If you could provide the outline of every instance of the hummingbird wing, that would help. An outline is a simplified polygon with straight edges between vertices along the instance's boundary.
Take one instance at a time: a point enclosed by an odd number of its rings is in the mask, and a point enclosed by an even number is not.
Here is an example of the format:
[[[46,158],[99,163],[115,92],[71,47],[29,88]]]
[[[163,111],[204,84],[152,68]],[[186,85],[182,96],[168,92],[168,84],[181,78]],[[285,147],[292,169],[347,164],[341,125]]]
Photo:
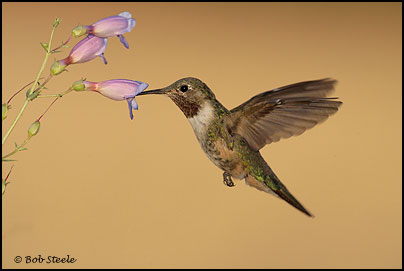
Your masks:
[[[326,78],[326,79],[307,81],[289,85],[259,94],[237,107],[231,110],[226,120],[231,132],[238,134],[246,139],[249,144],[254,150],[258,150],[267,144],[278,141],[282,138],[288,138],[295,135],[300,135],[306,130],[324,121],[331,115],[338,111],[338,107],[343,103],[334,99],[325,97],[332,92],[337,81],[332,79]]]

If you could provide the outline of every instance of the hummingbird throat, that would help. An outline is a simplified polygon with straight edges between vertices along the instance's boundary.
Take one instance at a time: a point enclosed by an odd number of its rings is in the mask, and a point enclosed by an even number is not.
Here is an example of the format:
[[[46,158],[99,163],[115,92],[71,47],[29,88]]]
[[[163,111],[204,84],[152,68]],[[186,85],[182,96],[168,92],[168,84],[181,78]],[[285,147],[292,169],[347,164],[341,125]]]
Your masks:
[[[214,118],[214,109],[210,103],[209,102],[205,102],[200,108],[196,114],[191,117],[188,117],[188,121],[189,121],[199,141],[201,141],[202,140],[205,135],[206,137],[207,130],[211,122]]]
[[[181,110],[187,118],[191,118],[198,114],[199,111],[201,107],[201,105],[196,102],[187,100],[186,101],[183,99],[176,96],[170,96],[170,97],[174,102]]]

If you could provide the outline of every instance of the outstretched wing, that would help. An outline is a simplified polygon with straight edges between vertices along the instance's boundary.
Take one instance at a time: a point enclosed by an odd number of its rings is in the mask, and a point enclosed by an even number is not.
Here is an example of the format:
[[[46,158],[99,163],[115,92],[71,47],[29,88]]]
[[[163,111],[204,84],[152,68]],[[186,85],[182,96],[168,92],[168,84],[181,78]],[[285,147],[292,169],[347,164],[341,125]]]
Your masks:
[[[265,92],[255,96],[246,102],[231,110],[226,120],[229,128],[231,132],[244,137],[249,144],[254,150],[258,150],[267,144],[278,141],[282,138],[287,138],[296,135],[300,135],[306,130],[325,120],[331,115],[338,111],[338,107],[343,103],[333,98],[326,98],[327,95],[332,92],[337,81],[329,78],[325,79],[301,82]]]

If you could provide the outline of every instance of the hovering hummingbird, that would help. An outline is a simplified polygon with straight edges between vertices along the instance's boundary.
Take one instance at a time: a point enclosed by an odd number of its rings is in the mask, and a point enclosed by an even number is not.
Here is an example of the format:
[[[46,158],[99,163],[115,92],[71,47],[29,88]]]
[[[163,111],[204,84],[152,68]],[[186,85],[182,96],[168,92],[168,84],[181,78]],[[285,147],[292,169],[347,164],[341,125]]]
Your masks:
[[[216,99],[214,94],[206,84],[197,78],[188,77],[179,80],[165,88],[145,91],[137,95],[161,94],[169,97],[182,111],[189,121],[202,148],[210,160],[223,171],[223,182],[229,187],[235,186],[231,178],[244,179],[247,185],[279,197],[307,215],[312,216],[287,189],[281,182],[258,151],[267,144],[278,141],[282,138],[288,138],[295,135],[300,135],[306,130],[325,120],[337,111],[342,102],[335,100],[338,98],[327,98],[328,93],[332,92],[337,81],[330,79],[307,81],[289,85],[258,94],[232,110],[228,110]]]

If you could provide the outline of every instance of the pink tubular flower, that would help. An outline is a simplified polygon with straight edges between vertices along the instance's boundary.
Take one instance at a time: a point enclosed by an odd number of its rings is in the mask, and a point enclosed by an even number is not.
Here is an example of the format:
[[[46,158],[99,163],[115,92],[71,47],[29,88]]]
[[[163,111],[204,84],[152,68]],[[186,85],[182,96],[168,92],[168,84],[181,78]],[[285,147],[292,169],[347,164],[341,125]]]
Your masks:
[[[103,60],[104,64],[108,64],[104,56],[104,52],[106,48],[107,44],[107,38],[101,38],[91,35],[89,35],[82,40],[74,46],[69,55],[69,56],[64,59],[55,62],[51,67],[51,73],[54,75],[61,73],[67,65],[87,62],[99,56]]]
[[[143,91],[148,87],[148,84],[139,81],[135,81],[124,79],[115,79],[101,82],[78,81],[73,84],[73,89],[78,91],[85,90],[94,91],[99,93],[108,98],[115,100],[122,100],[126,99],[128,103],[129,108],[130,118],[133,119],[132,109],[138,110],[138,106],[136,102],[134,97]]]
[[[84,26],[82,25],[77,27],[73,29],[72,34],[77,37],[86,34],[94,35],[98,37],[105,38],[114,36],[118,36],[125,47],[130,48],[126,40],[122,34],[128,32],[132,30],[136,23],[135,19],[133,19],[130,12],[123,12],[118,15],[105,18],[100,20],[96,22],[91,25]]]

